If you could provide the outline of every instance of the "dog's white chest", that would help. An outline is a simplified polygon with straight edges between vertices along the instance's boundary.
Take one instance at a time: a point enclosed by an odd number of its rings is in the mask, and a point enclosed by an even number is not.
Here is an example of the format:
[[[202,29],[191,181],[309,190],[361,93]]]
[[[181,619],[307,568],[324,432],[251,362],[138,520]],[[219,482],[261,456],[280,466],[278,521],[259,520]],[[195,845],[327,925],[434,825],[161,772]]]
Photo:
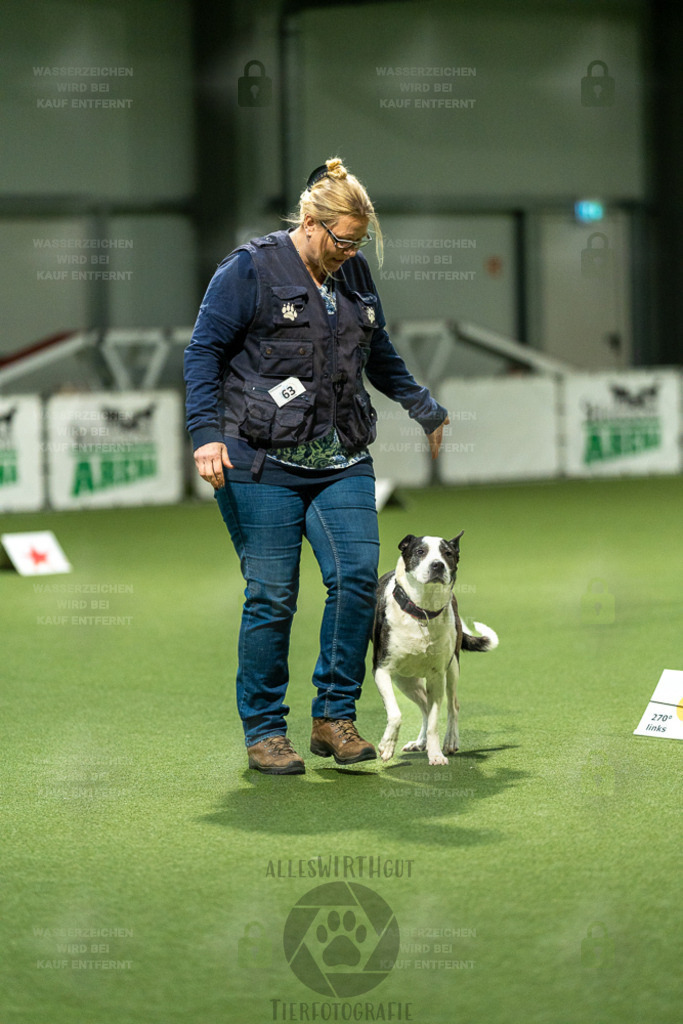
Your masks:
[[[455,648],[455,627],[454,618],[450,608],[445,609],[439,617],[431,620],[419,620],[409,615],[395,605],[387,614],[391,624],[391,631],[388,652],[391,662],[407,674],[420,675],[450,660]]]

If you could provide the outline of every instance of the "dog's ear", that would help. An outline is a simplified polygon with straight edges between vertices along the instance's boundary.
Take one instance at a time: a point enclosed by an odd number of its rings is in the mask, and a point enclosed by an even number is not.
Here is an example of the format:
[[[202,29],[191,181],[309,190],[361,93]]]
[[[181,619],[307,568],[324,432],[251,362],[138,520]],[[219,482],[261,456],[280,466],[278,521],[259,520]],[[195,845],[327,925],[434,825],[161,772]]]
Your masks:
[[[403,553],[407,547],[408,547],[410,543],[416,539],[414,535],[408,534],[399,542],[398,547]]]
[[[464,530],[461,530],[459,534],[451,540],[447,542],[450,546],[454,548],[455,551],[459,553],[459,542],[464,533]]]

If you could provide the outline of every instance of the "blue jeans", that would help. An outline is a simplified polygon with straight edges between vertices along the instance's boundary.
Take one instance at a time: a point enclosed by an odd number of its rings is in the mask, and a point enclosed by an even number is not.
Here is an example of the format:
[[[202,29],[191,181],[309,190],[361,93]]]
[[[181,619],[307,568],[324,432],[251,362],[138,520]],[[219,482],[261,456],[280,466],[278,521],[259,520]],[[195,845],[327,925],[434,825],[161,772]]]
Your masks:
[[[365,658],[373,621],[379,550],[379,541],[373,477],[352,474],[327,483],[297,489],[279,486],[229,482],[214,493],[239,558],[246,585],[238,648],[237,701],[247,747],[267,737],[286,733],[285,719],[290,709],[284,702],[289,680],[288,658],[291,626],[297,603],[302,537],[308,538],[320,566],[327,593],[320,633],[320,652],[312,678],[317,691],[312,703],[312,718],[355,719],[355,701],[359,698],[365,671]]]

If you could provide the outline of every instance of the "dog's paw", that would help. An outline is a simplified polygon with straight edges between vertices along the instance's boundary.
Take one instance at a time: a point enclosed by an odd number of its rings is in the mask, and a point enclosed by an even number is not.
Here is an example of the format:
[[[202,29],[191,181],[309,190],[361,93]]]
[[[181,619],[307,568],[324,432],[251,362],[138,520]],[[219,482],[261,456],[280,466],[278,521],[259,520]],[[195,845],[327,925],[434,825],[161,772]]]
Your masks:
[[[439,752],[435,754],[429,755],[429,765],[446,765],[449,763],[447,758],[443,753]]]
[[[456,754],[459,748],[459,736],[457,731],[451,731],[447,730],[442,748],[444,755]]]
[[[424,751],[426,748],[426,742],[421,742],[416,740],[408,743],[404,745],[402,749],[404,752],[419,751]]]
[[[459,748],[459,734],[457,726],[453,723],[449,723],[444,736],[444,741],[442,747],[442,751],[445,755],[456,754]]]
[[[386,742],[381,741],[378,746],[380,754],[382,760],[387,761],[393,757],[395,746],[395,741],[391,740]]]

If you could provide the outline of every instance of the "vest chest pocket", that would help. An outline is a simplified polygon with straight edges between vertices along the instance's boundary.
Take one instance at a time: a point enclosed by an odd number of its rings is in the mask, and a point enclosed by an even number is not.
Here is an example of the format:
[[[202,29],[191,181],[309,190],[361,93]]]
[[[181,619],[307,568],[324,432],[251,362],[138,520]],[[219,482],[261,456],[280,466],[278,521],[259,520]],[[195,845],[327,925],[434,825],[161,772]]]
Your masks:
[[[306,289],[300,286],[289,285],[272,287],[272,311],[273,323],[277,328],[288,327],[308,326],[309,322],[308,307],[308,293]]]
[[[356,315],[361,327],[368,339],[377,324],[377,297],[372,293],[368,293],[352,292],[352,298]]]
[[[304,380],[310,380],[313,376],[313,342],[304,340],[296,340],[264,339],[259,342],[259,372],[261,376],[277,378],[281,380],[291,376]]]
[[[244,405],[244,414],[240,424],[240,434],[257,447],[284,447],[307,440],[313,418],[313,397],[308,391],[279,407],[265,389],[255,385],[246,385],[243,393]]]

